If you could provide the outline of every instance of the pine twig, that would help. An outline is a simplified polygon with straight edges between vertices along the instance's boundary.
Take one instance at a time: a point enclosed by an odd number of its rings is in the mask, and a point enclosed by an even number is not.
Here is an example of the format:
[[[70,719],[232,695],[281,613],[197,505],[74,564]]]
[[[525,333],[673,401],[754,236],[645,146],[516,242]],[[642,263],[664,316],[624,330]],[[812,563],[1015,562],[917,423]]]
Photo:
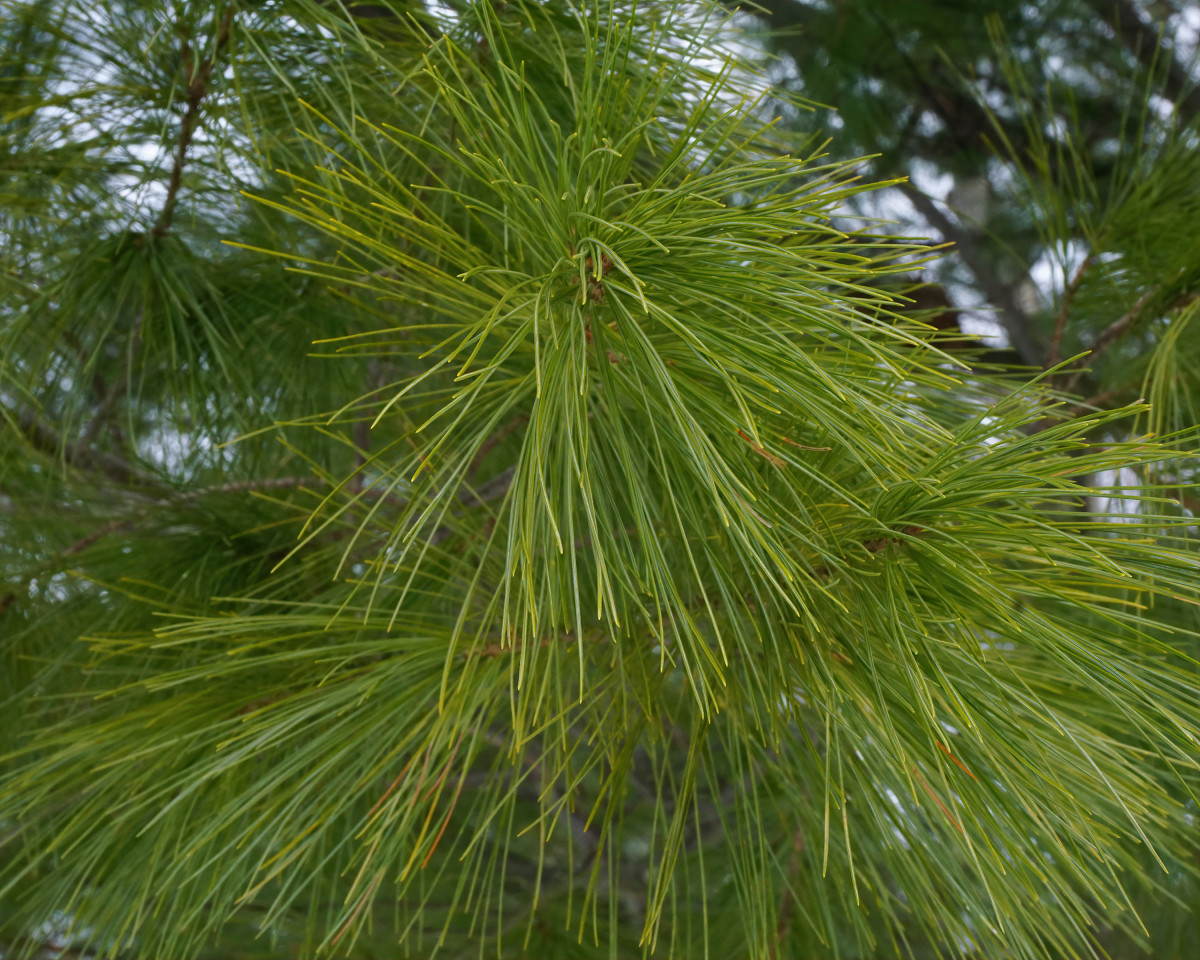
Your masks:
[[[17,427],[35,449],[52,456],[62,456],[66,463],[101,473],[114,482],[122,485],[131,483],[156,485],[155,479],[138,472],[127,460],[114,454],[89,448],[81,442],[67,443],[60,434],[32,412],[28,412],[17,418]]]
[[[202,61],[194,71],[189,63],[191,50],[185,31],[181,51],[181,57],[187,76],[186,107],[180,130],[174,161],[168,183],[167,194],[157,222],[152,231],[154,236],[162,237],[169,231],[178,199],[187,153],[199,121],[201,105],[208,88],[208,84],[217,56],[229,42],[234,8],[228,5],[218,26],[213,56]]]
[[[887,536],[872,539],[861,543],[862,547],[872,554],[879,554],[888,546],[894,543],[903,543],[905,538],[897,536]],[[906,537],[918,537],[925,531],[921,526],[907,525],[900,532]],[[822,580],[828,580],[833,576],[833,572],[825,565],[814,570],[814,576]]]
[[[1045,368],[1049,369],[1059,361],[1061,342],[1065,331],[1066,322],[1072,302],[1087,271],[1094,261],[1094,254],[1089,253],[1080,265],[1064,290],[1062,301],[1058,312],[1055,318],[1053,333],[1049,345]]]
[[[803,834],[798,830],[793,836],[793,846],[788,865],[786,882],[782,891],[774,942],[768,944],[769,960],[779,960],[779,947],[786,938],[791,928],[794,898],[791,894],[791,886],[795,881],[799,866],[799,858],[804,848]]]
[[[299,486],[316,478],[305,476],[290,476],[284,477],[231,482],[189,491],[178,498],[181,503],[201,498],[211,494],[228,493],[251,492],[274,489],[289,489]]]
[[[1130,330],[1139,320],[1147,304],[1158,294],[1160,287],[1156,285],[1144,293],[1130,310],[1114,321],[1100,333],[1092,347],[1089,359],[1094,360],[1114,342]],[[1075,388],[1085,372],[1085,368],[1079,368],[1064,383],[1064,390],[1070,392]]]
[[[61,551],[54,559],[61,560],[79,553],[95,542],[110,534],[133,524],[134,520],[126,518],[119,518],[80,538]],[[29,586],[39,574],[43,572],[53,564],[43,564],[42,568],[21,578],[14,587],[0,598],[0,615],[16,601],[20,592],[26,592]]]
[[[1092,347],[1089,360],[1093,361],[1111,345],[1126,334],[1144,317],[1146,307],[1161,292],[1161,285],[1156,285],[1141,296],[1132,308],[1102,331]],[[1162,310],[1159,314],[1167,314],[1186,306],[1200,298],[1200,290],[1188,293],[1178,298]],[[1067,393],[1074,390],[1088,369],[1080,366],[1066,381],[1063,388]]]
[[[155,500],[151,505],[141,508],[129,516],[115,518],[93,531],[79,538],[42,565],[39,570],[28,574],[18,580],[15,587],[0,597],[0,615],[13,604],[19,596],[18,591],[24,592],[32,581],[41,573],[53,567],[57,562],[79,554],[96,542],[112,534],[132,530],[154,510],[169,505],[170,500]],[[304,477],[284,477],[258,480],[233,482],[189,491],[176,498],[175,503],[183,503],[195,500],[211,494],[245,492],[269,489],[284,489],[298,486],[312,478]]]

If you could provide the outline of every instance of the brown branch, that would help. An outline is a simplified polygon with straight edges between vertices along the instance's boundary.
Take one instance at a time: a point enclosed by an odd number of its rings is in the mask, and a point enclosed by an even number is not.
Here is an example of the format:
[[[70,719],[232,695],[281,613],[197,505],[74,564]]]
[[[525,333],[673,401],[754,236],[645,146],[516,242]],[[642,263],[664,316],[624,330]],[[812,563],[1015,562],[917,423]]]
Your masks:
[[[1159,292],[1159,286],[1154,286],[1141,296],[1131,309],[1103,330],[1096,339],[1090,351],[1093,359],[1126,333],[1134,326],[1141,317],[1146,306]],[[1072,384],[1078,379],[1079,373],[1071,382]]]
[[[501,498],[507,493],[515,473],[515,465],[510,467],[488,480],[476,488],[467,487],[460,493],[459,498],[462,503],[469,505],[480,505]]]
[[[157,500],[152,504],[140,509],[130,516],[114,519],[75,541],[41,565],[37,571],[28,574],[17,581],[15,588],[0,597],[0,614],[16,601],[19,591],[25,591],[32,581],[52,568],[60,561],[79,554],[98,541],[111,534],[135,529],[138,523],[157,509],[171,505],[171,500]],[[175,503],[189,502],[211,494],[245,492],[267,489],[278,489],[296,487],[311,478],[303,477],[284,477],[259,480],[233,482],[187,492],[176,498]]]
[[[941,211],[930,197],[910,183],[904,183],[900,188],[917,210],[941,235],[944,240],[952,242],[956,252],[970,271],[996,312],[997,319],[1006,332],[1012,345],[1024,363],[1030,366],[1040,366],[1043,353],[1029,330],[1028,317],[1019,305],[1011,285],[1003,283],[997,278],[985,262],[977,240],[970,232],[957,225]]]
[[[59,554],[59,558],[66,558],[78,554],[97,541],[110,534],[133,526],[135,519],[115,519],[101,528],[77,540]],[[146,514],[149,510],[142,510],[138,516]]]
[[[211,494],[250,492],[273,489],[287,489],[299,486],[316,478],[304,476],[288,476],[290,477],[270,478],[233,482],[202,488],[184,493],[178,499],[179,503],[198,499]]]
[[[1127,333],[1144,317],[1146,308],[1161,291],[1161,286],[1155,286],[1145,292],[1129,310],[1102,331],[1091,348],[1089,361],[1093,361],[1109,347]],[[1166,314],[1189,304],[1200,297],[1200,291],[1194,291],[1179,298],[1166,307],[1161,313]],[[1073,391],[1087,371],[1087,367],[1079,367],[1066,381],[1063,389],[1067,392]]]
[[[15,587],[0,598],[0,615],[17,600],[18,592],[27,592],[29,586],[38,576],[46,573],[58,561],[80,553],[92,544],[113,532],[133,524],[134,520],[121,518],[115,520],[75,541],[50,560],[43,564],[41,568],[26,575],[16,582]]]
[[[468,482],[472,479],[485,458],[495,447],[515,431],[520,425],[528,420],[527,415],[518,415],[486,439],[480,446],[470,464],[466,473],[466,478]]]
[[[1073,417],[1082,415],[1091,411],[1096,408],[1100,408],[1117,396],[1130,389],[1129,385],[1110,387],[1090,397],[1069,409],[1069,415]]]
[[[896,537],[882,537],[862,543],[863,547],[872,553],[880,553],[890,544],[904,542],[902,538]],[[909,537],[921,535],[922,531],[921,527],[909,525],[903,528],[902,533]]]
[[[1048,370],[1059,361],[1061,342],[1065,331],[1066,322],[1072,302],[1086,272],[1094,262],[1094,254],[1088,254],[1064,290],[1060,308],[1055,318],[1053,333],[1050,342],[1045,366]]]
[[[357,493],[362,491],[364,483],[364,470],[369,458],[371,440],[370,423],[368,419],[364,418],[355,422],[353,426],[354,463],[355,469],[349,484],[351,491]]]
[[[186,107],[180,130],[174,161],[168,182],[167,195],[157,222],[152,231],[154,236],[162,237],[169,231],[178,199],[188,149],[192,141],[199,119],[202,102],[207,92],[208,83],[217,57],[229,42],[234,6],[228,5],[217,29],[213,56],[204,60],[193,70],[191,62],[191,50],[184,30],[181,54],[187,82],[185,103]]]
[[[899,532],[905,536],[888,536],[876,538],[862,542],[861,546],[874,555],[880,553],[891,544],[905,542],[905,537],[914,537],[919,536],[924,532],[924,528],[913,525],[904,526]],[[827,580],[833,576],[833,572],[825,565],[814,570],[814,576],[823,580]]]
[[[1097,338],[1087,359],[1092,362],[1105,350],[1132,329],[1145,315],[1145,309],[1162,288],[1156,285],[1139,298],[1132,308],[1103,330]],[[1084,407],[1097,405],[1111,398],[1127,387],[1118,387],[1100,392],[1072,409],[1072,413],[1085,412]],[[1200,298],[1200,289],[1180,296],[1157,313],[1165,315],[1189,305]],[[1063,392],[1073,392],[1089,368],[1081,365],[1065,381],[1062,387]]]
[[[125,459],[107,452],[88,448],[82,442],[66,443],[61,435],[32,412],[26,412],[16,419],[18,428],[34,448],[50,456],[61,457],[68,464],[101,473],[118,484],[158,484],[153,478],[139,472]]]
[[[128,378],[121,380],[117,385],[110,389],[106,385],[102,376],[98,372],[93,375],[93,388],[101,398],[94,415],[79,443],[83,447],[91,447],[99,437],[100,432],[108,422],[118,402],[125,392],[128,384]]]
[[[790,888],[795,881],[799,866],[799,858],[804,848],[803,833],[798,829],[792,837],[792,850],[788,865],[786,881],[782,892],[774,941],[768,945],[769,960],[778,960],[780,947],[790,931],[792,919],[792,912],[795,898]]]

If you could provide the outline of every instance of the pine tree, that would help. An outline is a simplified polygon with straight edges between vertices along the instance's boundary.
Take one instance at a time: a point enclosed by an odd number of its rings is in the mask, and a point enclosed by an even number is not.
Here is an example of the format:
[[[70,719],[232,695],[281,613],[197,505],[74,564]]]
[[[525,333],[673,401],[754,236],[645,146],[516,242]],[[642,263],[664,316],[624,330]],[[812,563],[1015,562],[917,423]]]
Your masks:
[[[782,91],[720,5],[461,1],[427,8],[410,3],[8,0],[0,26],[3,257],[0,326],[0,724],[0,936],[5,954],[31,955],[50,940],[101,956],[819,957],[1181,955],[1197,894],[1198,566],[1195,546],[1197,259],[1195,126],[1134,113],[1105,166],[1056,124],[1060,103],[1033,90],[998,18],[988,28],[1020,114],[993,117],[993,138],[1040,250],[1058,251],[1065,282],[1041,322],[1055,348],[1043,370],[1002,365],[915,307],[914,279],[945,251],[850,215],[898,180],[788,122],[813,106]],[[1094,393],[1137,378],[1140,398]]]

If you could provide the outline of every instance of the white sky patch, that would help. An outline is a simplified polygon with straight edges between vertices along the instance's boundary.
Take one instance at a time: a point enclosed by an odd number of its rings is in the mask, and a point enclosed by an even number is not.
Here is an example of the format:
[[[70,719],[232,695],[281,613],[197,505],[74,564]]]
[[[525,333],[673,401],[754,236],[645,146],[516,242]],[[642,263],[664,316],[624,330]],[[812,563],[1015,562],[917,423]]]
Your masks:
[[[1178,15],[1169,19],[1168,24],[1174,31],[1173,39],[1175,56],[1194,73],[1200,45],[1200,6],[1192,0],[1188,0]]]
[[[911,178],[912,185],[934,199],[945,202],[955,184],[955,178],[951,174],[939,171],[933,163],[922,159],[914,159],[911,168]]]
[[[1054,299],[1060,298],[1081,264],[1087,256],[1088,249],[1084,241],[1072,240],[1053,249],[1048,249],[1030,268],[1030,276],[1041,292]]]
[[[1116,489],[1116,496],[1087,496],[1088,509],[1093,513],[1105,515],[1113,522],[1137,522],[1142,503],[1135,497],[1121,497]],[[1104,488],[1128,488],[1132,490],[1139,490],[1143,487],[1141,479],[1135,471],[1125,466],[1116,471],[1101,471],[1091,477],[1092,486]]]
[[[968,283],[951,281],[945,284],[953,302],[960,309],[959,328],[968,335],[979,337],[983,345],[991,349],[1004,349],[1011,346],[1007,335],[1000,323],[995,319],[994,310],[974,286]]]

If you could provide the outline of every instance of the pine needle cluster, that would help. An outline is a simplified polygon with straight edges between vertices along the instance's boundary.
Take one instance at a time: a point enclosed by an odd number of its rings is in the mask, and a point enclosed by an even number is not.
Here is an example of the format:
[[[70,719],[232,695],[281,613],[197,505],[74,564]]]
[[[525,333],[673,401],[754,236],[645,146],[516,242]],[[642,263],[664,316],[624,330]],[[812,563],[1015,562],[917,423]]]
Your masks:
[[[110,20],[67,2],[22,5],[6,28],[0,123],[5,154],[2,352],[0,682],[0,932],[13,949],[35,949],[48,926],[97,955],[903,956],[1090,956],[1110,926],[1152,943],[1136,905],[1188,889],[1196,866],[1198,556],[1178,492],[1188,486],[1196,434],[1179,419],[1145,434],[1148,403],[1074,417],[1052,378],[982,373],[905,308],[906,279],[937,251],[842,219],[846,198],[873,188],[818,142],[779,129],[770,90],[733,44],[730,24],[706,3],[456,2],[433,14],[382,4],[121,4]]]

